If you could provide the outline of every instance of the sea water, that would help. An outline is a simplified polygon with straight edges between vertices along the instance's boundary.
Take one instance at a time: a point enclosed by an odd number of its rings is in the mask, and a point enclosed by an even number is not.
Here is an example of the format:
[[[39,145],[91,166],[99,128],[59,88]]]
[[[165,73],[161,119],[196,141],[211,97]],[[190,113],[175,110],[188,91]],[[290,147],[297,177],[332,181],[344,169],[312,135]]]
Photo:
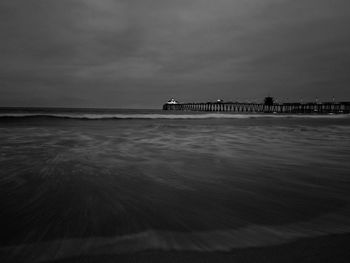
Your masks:
[[[42,262],[80,256],[131,253],[148,249],[173,251],[229,251],[235,248],[275,245],[303,238],[333,234],[350,233],[350,115],[301,115],[170,112],[153,110],[45,109],[1,109],[0,117],[0,258]]]

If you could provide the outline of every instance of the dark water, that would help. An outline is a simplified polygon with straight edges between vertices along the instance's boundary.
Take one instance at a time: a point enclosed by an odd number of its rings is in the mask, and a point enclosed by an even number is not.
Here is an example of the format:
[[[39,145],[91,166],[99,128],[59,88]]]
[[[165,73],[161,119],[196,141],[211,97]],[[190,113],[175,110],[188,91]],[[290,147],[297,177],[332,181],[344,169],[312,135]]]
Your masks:
[[[300,238],[350,232],[350,115],[316,115],[308,116],[200,114],[182,113],[178,115],[155,111],[50,110],[28,111],[22,109],[15,111],[7,110],[0,113],[0,218],[0,253],[4,258],[19,259],[24,258],[28,261],[47,261],[82,255],[97,255],[127,253],[149,249],[161,250],[228,251],[234,248],[266,246],[288,242]]]

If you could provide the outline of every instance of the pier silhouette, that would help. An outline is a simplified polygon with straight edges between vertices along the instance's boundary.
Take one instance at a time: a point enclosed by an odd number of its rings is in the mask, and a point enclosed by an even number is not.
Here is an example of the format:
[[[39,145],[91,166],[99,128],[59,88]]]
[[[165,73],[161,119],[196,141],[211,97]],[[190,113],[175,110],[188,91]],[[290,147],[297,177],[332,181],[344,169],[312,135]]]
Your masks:
[[[342,102],[335,102],[334,100],[331,102],[314,102],[300,103],[296,102],[288,103],[276,103],[271,96],[265,98],[263,103],[239,102],[224,102],[222,99],[215,102],[195,103],[197,102],[183,103],[165,103],[163,106],[163,110],[190,111],[224,112],[268,113],[296,113],[307,114],[316,113],[323,114],[332,113],[336,114],[341,113],[350,113],[350,101]]]

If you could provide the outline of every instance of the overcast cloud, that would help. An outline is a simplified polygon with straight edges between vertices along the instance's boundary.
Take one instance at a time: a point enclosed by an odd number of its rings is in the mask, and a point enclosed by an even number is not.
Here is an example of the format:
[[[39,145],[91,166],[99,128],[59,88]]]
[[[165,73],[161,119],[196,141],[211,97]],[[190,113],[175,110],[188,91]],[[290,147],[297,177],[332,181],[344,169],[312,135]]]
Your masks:
[[[313,100],[317,96],[322,100],[331,100],[332,96],[340,100],[350,100],[350,0],[183,0],[31,0],[0,0],[0,106],[43,106],[160,108],[163,102],[171,97],[184,101],[205,101],[220,98],[227,100],[260,100],[268,94],[283,100]]]

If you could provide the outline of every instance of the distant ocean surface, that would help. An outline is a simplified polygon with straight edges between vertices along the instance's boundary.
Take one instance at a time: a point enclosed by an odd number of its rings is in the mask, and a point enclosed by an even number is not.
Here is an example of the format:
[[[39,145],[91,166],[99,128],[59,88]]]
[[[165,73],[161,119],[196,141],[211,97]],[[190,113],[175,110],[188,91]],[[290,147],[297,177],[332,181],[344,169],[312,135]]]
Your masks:
[[[82,256],[130,253],[147,250],[174,251],[229,251],[236,248],[257,247],[281,244],[298,239],[336,234],[350,233],[350,115],[302,115],[169,112],[158,110],[54,109],[1,108],[0,114],[0,262],[45,262]]]

